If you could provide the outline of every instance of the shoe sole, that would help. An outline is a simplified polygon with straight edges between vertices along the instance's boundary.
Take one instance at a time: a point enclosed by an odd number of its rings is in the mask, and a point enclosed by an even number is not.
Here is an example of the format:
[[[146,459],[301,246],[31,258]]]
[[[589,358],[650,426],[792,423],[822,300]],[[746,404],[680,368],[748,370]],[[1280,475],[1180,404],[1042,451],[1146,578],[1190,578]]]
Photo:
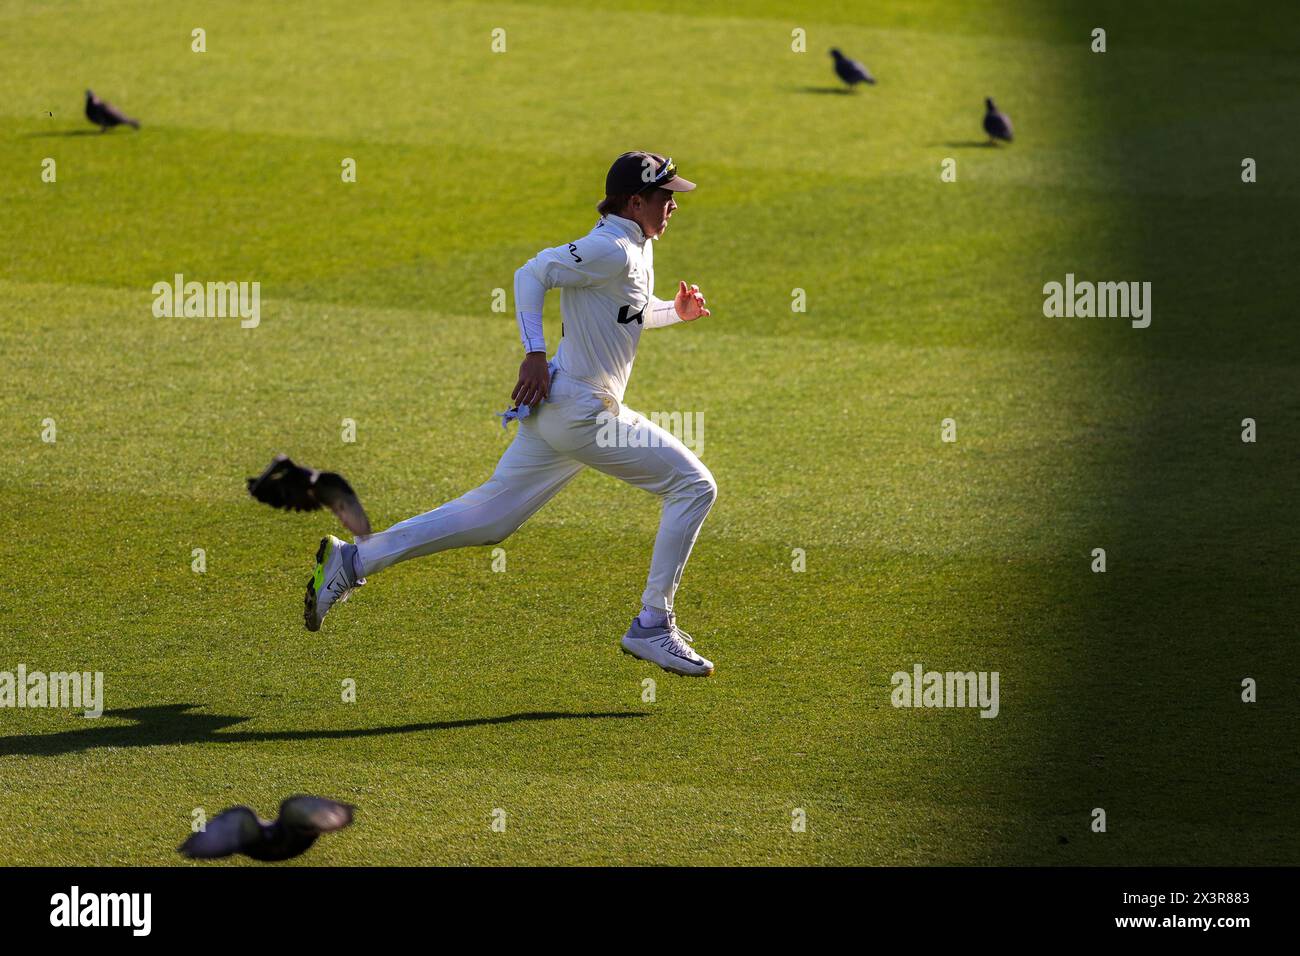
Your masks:
[[[678,676],[693,677],[708,677],[712,676],[714,672],[714,668],[710,667],[706,672],[693,672],[674,669],[656,661],[643,657],[628,649],[620,644],[620,649],[622,653],[635,659],[645,661],[654,664],[667,672],[672,673]]]
[[[316,616],[317,596],[315,588],[316,573],[307,583],[304,613],[304,623],[306,628],[310,633],[319,631],[322,621]],[[329,543],[328,538],[322,538],[316,554],[317,569],[321,568]]]

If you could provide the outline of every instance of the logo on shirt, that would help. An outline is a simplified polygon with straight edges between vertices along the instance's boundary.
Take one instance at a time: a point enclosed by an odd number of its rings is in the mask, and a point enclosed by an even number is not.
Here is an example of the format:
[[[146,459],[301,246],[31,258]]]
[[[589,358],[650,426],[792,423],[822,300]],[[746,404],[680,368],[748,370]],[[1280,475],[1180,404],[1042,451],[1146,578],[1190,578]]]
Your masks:
[[[635,320],[639,324],[643,324],[643,314],[645,310],[644,305],[639,311],[634,314],[630,314],[631,305],[626,305],[620,308],[618,315],[618,320],[619,324],[627,324]]]

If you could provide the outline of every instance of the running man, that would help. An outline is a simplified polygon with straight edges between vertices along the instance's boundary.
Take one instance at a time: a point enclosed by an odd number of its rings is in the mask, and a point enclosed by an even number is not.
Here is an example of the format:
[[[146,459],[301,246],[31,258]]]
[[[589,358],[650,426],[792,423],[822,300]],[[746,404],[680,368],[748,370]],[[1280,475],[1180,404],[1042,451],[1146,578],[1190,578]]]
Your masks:
[[[398,562],[454,548],[495,544],[505,539],[588,465],[660,497],[662,512],[641,607],[621,641],[622,651],[681,675],[710,676],[715,665],[694,651],[691,637],[677,627],[673,604],[689,554],[717,494],[717,484],[706,466],[674,436],[622,404],[642,330],[710,316],[698,286],[680,282],[674,301],[654,297],[653,240],[662,236],[677,205],[675,194],[695,189],[695,184],[678,176],[672,159],[638,150],[619,156],[608,172],[600,219],[586,237],[541,252],[515,272],[515,305],[525,353],[506,419],[518,419],[518,431],[487,483],[438,508],[348,544],[333,536],[322,539],[304,601],[307,630],[318,631],[327,612],[371,576]],[[562,337],[553,361],[548,363],[542,318],[545,293],[561,287]]]

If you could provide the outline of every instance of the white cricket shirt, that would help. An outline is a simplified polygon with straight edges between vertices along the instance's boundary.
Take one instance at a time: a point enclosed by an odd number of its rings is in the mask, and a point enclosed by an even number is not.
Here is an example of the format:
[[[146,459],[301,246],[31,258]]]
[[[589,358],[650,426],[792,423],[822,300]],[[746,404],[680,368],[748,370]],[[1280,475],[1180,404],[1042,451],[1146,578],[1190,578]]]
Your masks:
[[[610,214],[601,218],[586,237],[542,251],[515,272],[515,304],[525,351],[545,351],[541,317],[545,293],[552,288],[561,288],[562,337],[553,362],[562,373],[608,392],[621,403],[625,393],[643,326],[653,328],[680,322],[673,302],[654,297],[653,244],[634,221]]]

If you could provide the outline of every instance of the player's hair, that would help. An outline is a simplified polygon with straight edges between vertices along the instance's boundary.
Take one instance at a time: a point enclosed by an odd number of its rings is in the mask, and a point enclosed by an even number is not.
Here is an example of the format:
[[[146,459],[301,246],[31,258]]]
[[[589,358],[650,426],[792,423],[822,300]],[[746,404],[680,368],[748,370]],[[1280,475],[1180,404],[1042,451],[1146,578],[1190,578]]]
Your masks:
[[[597,209],[601,216],[611,214],[618,214],[625,210],[633,194],[616,194],[614,195],[608,195],[598,203]]]
[[[610,214],[620,215],[626,210],[632,198],[639,195],[648,200],[659,188],[651,184],[636,193],[629,193],[608,195],[598,203],[597,210],[602,216]]]

